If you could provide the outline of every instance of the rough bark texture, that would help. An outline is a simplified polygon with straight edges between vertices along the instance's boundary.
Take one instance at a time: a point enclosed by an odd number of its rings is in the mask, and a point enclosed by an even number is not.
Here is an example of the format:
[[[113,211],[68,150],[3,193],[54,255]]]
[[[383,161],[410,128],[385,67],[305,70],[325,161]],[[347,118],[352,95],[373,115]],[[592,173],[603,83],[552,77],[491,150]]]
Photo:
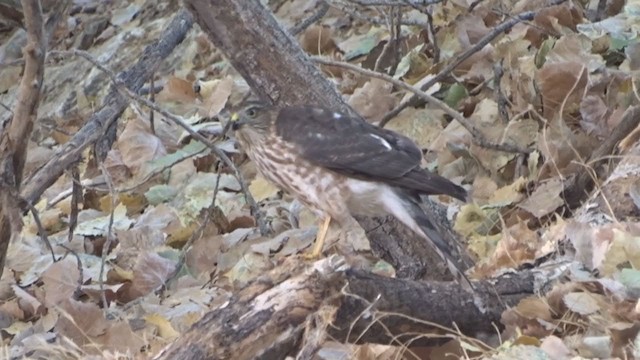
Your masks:
[[[347,113],[353,113],[352,109],[344,102],[332,83],[323,76],[318,68],[308,60],[306,55],[299,46],[296,40],[283,29],[267,7],[257,0],[237,0],[223,1],[201,0],[186,0],[185,5],[193,14],[197,22],[217,48],[224,53],[233,66],[243,77],[258,97],[268,100],[275,104],[312,104],[329,106]]]
[[[24,71],[19,90],[18,101],[11,120],[0,132],[0,277],[2,276],[8,248],[11,238],[21,230],[21,216],[18,196],[27,154],[27,146],[36,117],[44,76],[44,62],[46,51],[46,46],[41,6],[38,0],[22,0],[22,6],[25,16],[25,25],[27,29],[27,43],[23,50],[25,61]]]
[[[342,261],[338,256],[317,261],[312,268],[304,268],[299,259],[290,259],[257,282],[239,292],[226,306],[208,314],[156,358],[161,359],[250,359],[281,359],[296,353],[301,344],[318,344],[317,333],[307,328],[318,328],[338,341],[388,344],[415,338],[415,334],[437,334],[443,331],[425,324],[429,322],[449,328],[455,323],[462,332],[471,336],[494,333],[503,311],[523,298],[534,294],[553,280],[553,275],[526,271],[479,284],[476,297],[452,283],[401,280],[354,271],[339,271]],[[417,345],[433,345],[449,339],[426,337],[412,344]],[[329,316],[317,318],[312,322],[307,320],[318,311]],[[482,311],[474,303],[484,304]],[[301,353],[308,353],[304,346]],[[286,274],[298,274],[290,277]]]
[[[415,280],[423,279],[427,280],[450,281],[454,278],[441,259],[427,242],[418,237],[409,229],[392,216],[382,218],[375,218],[359,217],[358,221],[367,231],[367,236],[370,241],[373,253],[391,264],[396,270],[396,277]],[[458,236],[452,229],[446,217],[446,210],[440,205],[425,198],[422,207],[429,217],[434,220],[434,224],[445,240],[452,244],[459,244]],[[457,249],[458,266],[463,269],[468,269],[472,262],[465,250]]]
[[[418,334],[444,334],[443,331],[428,325],[423,322],[434,323],[451,329],[453,324],[464,334],[473,337],[480,337],[484,334],[495,333],[496,329],[502,329],[500,322],[502,312],[522,299],[533,294],[547,284],[539,284],[535,271],[525,271],[504,276],[493,280],[474,283],[477,288],[475,294],[465,291],[455,283],[447,282],[429,282],[395,279],[357,271],[348,271],[345,276],[348,284],[345,292],[356,296],[344,296],[333,323],[328,330],[330,335],[339,341],[364,343],[395,344],[406,344]],[[429,346],[439,344],[450,339],[425,338],[411,343],[417,346]]]
[[[306,318],[315,312],[332,293],[336,293],[343,282],[336,270],[341,264],[340,259],[334,257],[317,261],[313,267],[315,271],[305,271],[303,262],[298,259],[290,259],[263,278],[237,293],[227,306],[207,314],[165,351],[155,358],[163,359],[283,359],[299,346]]]

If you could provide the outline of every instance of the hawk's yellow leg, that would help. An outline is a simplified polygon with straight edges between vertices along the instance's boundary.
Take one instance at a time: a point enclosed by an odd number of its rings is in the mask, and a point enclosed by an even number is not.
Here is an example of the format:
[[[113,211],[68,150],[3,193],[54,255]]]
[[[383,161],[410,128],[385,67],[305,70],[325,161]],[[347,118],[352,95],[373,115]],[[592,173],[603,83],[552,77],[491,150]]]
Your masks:
[[[314,245],[310,253],[305,254],[304,257],[307,259],[316,259],[321,255],[330,224],[331,220],[331,216],[326,216],[322,222],[318,230]]]

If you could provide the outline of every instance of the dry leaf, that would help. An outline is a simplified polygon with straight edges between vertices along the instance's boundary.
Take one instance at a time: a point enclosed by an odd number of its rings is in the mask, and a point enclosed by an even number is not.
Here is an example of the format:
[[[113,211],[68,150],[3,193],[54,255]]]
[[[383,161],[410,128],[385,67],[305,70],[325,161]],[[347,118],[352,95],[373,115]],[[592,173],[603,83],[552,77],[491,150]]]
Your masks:
[[[65,300],[71,299],[74,293],[79,286],[81,282],[77,261],[71,256],[68,256],[63,259],[51,265],[42,275],[42,280],[44,284],[45,296],[44,304],[48,307],[53,307],[58,305]]]

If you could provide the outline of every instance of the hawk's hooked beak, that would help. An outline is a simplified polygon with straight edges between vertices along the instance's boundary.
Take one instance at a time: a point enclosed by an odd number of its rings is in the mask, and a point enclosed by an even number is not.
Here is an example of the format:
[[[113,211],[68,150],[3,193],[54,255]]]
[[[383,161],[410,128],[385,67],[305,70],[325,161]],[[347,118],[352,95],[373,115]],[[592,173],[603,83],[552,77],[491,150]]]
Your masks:
[[[244,123],[237,112],[236,112],[234,113],[233,113],[230,119],[231,125],[232,130],[235,131],[239,129]]]

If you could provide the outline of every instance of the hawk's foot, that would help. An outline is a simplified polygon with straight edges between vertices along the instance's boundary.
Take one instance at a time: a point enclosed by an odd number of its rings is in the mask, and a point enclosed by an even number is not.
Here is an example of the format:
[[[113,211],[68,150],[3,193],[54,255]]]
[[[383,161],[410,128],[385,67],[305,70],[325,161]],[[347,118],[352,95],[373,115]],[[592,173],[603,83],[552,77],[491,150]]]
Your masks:
[[[305,260],[310,260],[308,261],[316,260],[319,258],[322,253],[321,250],[319,251],[316,250],[316,246],[314,244],[314,248],[310,251],[306,252],[302,254],[302,258]]]
[[[318,229],[318,231],[314,245],[311,251],[302,255],[305,260],[314,260],[320,257],[322,252],[327,235],[331,220],[331,217],[327,216],[322,222]]]

